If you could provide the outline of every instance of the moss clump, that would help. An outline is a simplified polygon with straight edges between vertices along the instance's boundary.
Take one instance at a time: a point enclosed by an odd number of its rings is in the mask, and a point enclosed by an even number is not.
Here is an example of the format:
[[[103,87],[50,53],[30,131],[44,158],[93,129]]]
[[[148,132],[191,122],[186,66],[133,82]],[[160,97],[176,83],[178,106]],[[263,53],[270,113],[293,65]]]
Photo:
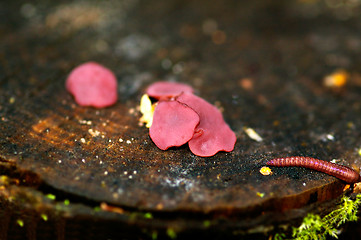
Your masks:
[[[171,239],[175,239],[177,236],[177,235],[174,229],[170,228],[168,228],[167,231],[168,238],[169,236]]]
[[[292,227],[292,239],[301,240],[325,240],[329,236],[336,238],[340,232],[338,228],[343,224],[350,221],[357,221],[357,211],[361,203],[361,195],[357,195],[355,200],[350,199],[350,198],[345,196],[342,198],[338,208],[322,218],[318,215],[312,214],[308,214],[303,220],[302,224],[298,227]],[[284,233],[278,233],[272,238],[275,240],[288,239]]]

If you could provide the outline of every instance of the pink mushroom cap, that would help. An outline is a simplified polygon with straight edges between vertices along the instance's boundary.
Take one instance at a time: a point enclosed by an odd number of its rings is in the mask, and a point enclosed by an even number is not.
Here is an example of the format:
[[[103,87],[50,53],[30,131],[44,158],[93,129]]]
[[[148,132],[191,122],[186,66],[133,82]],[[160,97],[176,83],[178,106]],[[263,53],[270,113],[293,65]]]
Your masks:
[[[194,110],[183,104],[177,101],[160,101],[157,105],[154,112],[152,125],[150,128],[149,133],[152,140],[160,149],[165,150],[171,147],[176,146],[180,146],[186,143],[193,137],[194,131],[199,122],[200,119],[198,115]]]
[[[147,88],[146,93],[151,97],[158,99],[166,99],[173,98],[185,92],[189,93],[193,93],[193,89],[191,86],[181,83],[163,81],[159,81],[152,84]]]
[[[228,152],[233,151],[236,140],[236,135],[225,122],[220,111],[214,106],[203,99],[192,94],[184,93],[177,97],[177,101],[185,104],[197,112],[200,118],[200,121],[195,130],[195,133],[192,139],[188,142],[190,149],[194,154],[198,156],[207,157],[215,155],[218,151],[224,151]]]
[[[94,62],[87,62],[73,69],[66,80],[66,88],[74,97],[76,102],[81,106],[92,106],[98,108],[106,107],[114,104],[117,100],[117,81],[115,76],[110,70],[99,64]]]

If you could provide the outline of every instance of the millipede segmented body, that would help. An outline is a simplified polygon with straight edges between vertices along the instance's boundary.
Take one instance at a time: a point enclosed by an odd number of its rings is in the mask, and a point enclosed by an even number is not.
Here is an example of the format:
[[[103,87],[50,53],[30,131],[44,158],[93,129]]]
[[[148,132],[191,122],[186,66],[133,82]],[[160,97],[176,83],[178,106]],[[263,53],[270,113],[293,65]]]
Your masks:
[[[355,183],[361,181],[360,176],[358,172],[348,167],[341,165],[309,157],[295,156],[294,157],[276,158],[268,161],[266,164],[271,166],[284,167],[290,166],[303,167],[311,169],[325,173],[331,175],[344,181],[348,183]]]

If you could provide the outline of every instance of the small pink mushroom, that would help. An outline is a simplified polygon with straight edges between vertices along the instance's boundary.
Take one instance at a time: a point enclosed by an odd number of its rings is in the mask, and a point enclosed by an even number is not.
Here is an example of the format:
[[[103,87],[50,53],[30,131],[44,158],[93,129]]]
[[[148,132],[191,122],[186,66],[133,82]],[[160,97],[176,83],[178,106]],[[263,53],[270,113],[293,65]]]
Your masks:
[[[158,99],[163,99],[172,98],[177,96],[184,92],[193,93],[193,88],[188,85],[180,83],[172,82],[160,81],[154,83],[147,88],[146,93],[151,97]]]
[[[224,151],[229,152],[233,150],[236,140],[236,135],[225,122],[220,111],[217,108],[201,98],[193,95],[193,89],[189,86],[181,83],[163,82],[156,82],[148,87],[147,94],[159,100],[158,104],[155,109],[153,117],[153,123],[150,129],[150,136],[153,141],[160,149],[165,150],[173,146],[179,146],[188,142],[191,151],[198,156],[207,157],[215,155],[218,151]]]
[[[99,64],[94,62],[87,62],[73,69],[66,80],[66,88],[74,97],[76,102],[81,106],[92,106],[98,108],[106,107],[114,104],[117,100],[117,81],[115,76],[110,70]]]
[[[194,131],[196,127],[199,123],[199,117],[197,113],[193,110],[185,105],[177,101],[160,101],[155,108],[153,118],[153,122],[150,128],[149,132],[150,136],[153,141],[160,149],[165,150],[171,147],[176,146],[180,146],[186,143],[193,137]]]
[[[197,112],[200,118],[199,125],[196,127],[194,136],[188,143],[191,151],[198,156],[207,157],[215,155],[218,151],[224,151],[228,152],[233,151],[236,140],[236,135],[225,122],[220,111],[214,106],[209,103],[203,99],[192,94],[186,93],[182,93],[176,100],[187,105]]]

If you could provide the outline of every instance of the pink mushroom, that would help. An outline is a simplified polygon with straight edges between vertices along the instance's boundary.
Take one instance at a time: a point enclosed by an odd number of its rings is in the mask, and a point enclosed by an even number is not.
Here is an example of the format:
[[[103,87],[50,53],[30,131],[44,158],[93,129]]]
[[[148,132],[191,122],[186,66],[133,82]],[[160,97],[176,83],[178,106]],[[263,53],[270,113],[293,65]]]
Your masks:
[[[185,105],[177,101],[160,101],[157,105],[154,111],[153,122],[149,132],[150,136],[153,141],[160,149],[165,150],[171,147],[176,146],[180,146],[186,143],[193,137],[194,131],[196,127],[199,123],[199,117],[197,113],[193,110]]]
[[[179,95],[184,92],[193,93],[193,88],[188,85],[180,83],[172,82],[160,81],[154,83],[147,88],[146,93],[151,97],[158,99],[162,99],[173,98]]]
[[[236,140],[236,135],[225,122],[220,111],[217,108],[201,98],[192,94],[186,93],[182,93],[176,100],[187,105],[197,112],[200,118],[199,125],[196,127],[194,136],[188,143],[191,151],[198,156],[207,157],[215,155],[218,151],[224,151],[228,152],[233,151]]]
[[[181,83],[161,82],[157,82],[148,87],[147,94],[159,100],[158,104],[155,109],[153,117],[153,124],[150,129],[150,136],[153,141],[160,149],[165,150],[173,146],[179,146],[188,142],[190,149],[195,155],[205,157],[213,156],[220,151],[224,151],[229,152],[233,150],[236,140],[236,135],[225,122],[220,111],[214,106],[203,99],[192,94],[193,90],[190,86]]]
[[[106,107],[114,104],[117,100],[117,81],[115,76],[110,70],[99,64],[94,62],[87,62],[73,69],[66,80],[66,88],[74,97],[76,102],[81,106],[92,106],[98,108]]]

